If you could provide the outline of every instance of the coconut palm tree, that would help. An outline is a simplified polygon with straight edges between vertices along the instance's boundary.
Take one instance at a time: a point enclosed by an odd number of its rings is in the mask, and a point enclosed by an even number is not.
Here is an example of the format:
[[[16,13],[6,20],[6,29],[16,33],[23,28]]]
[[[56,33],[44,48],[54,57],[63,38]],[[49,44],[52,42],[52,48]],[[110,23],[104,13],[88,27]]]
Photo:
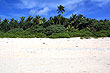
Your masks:
[[[8,25],[8,26],[10,30],[14,28],[15,23],[14,22],[14,18],[12,18]]]
[[[62,15],[64,11],[65,13],[65,8],[64,10],[65,7],[61,5],[59,5],[57,10],[59,14],[61,11]]]
[[[24,18],[23,16],[19,18],[22,20],[20,20],[19,27],[22,28],[25,26],[25,16]]]
[[[43,22],[44,23],[47,21],[45,17],[41,19]]]
[[[28,19],[27,17],[26,22],[30,22],[33,18],[34,17],[28,16]]]
[[[1,30],[5,31],[4,32],[8,31],[8,26],[9,20],[6,19],[6,18],[2,21],[1,26]]]

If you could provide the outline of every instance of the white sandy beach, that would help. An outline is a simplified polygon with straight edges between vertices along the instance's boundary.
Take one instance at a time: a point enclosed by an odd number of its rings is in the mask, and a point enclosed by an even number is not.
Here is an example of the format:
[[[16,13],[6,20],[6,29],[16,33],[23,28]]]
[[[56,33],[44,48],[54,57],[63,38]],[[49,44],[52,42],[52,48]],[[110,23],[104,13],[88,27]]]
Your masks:
[[[71,38],[54,39],[44,38],[22,38],[0,38],[0,73],[110,73],[110,38],[103,38],[95,39],[93,38],[89,39]]]

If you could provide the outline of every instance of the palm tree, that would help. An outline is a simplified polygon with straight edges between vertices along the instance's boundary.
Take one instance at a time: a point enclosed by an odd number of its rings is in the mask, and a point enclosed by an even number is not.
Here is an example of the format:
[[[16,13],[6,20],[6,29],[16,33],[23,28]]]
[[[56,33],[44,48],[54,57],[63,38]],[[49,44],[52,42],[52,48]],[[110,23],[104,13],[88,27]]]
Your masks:
[[[45,17],[41,19],[43,22],[44,23],[47,21]]]
[[[21,21],[20,19],[19,27],[22,28],[24,27],[25,23],[25,17],[21,16],[23,17],[20,17]]]
[[[14,18],[12,18],[8,25],[9,29],[10,30],[14,28],[15,23],[14,22]]]
[[[1,29],[1,24],[2,22],[0,17],[0,19],[0,31]]]
[[[27,17],[26,22],[30,22],[33,18],[34,17],[28,16],[28,19]]]
[[[8,27],[9,20],[7,20],[6,18],[2,21],[1,26],[1,30],[5,31],[4,32],[8,31],[9,28]]]
[[[25,24],[23,29],[25,30],[32,26],[33,22],[32,23],[33,17],[29,16],[28,17],[25,21]]]
[[[62,15],[64,11],[65,13],[65,8],[64,10],[65,7],[61,5],[59,5],[57,10],[59,14],[61,11]]]
[[[26,18],[22,16],[21,18],[20,16],[21,20],[20,22],[22,23],[25,19]]]
[[[33,25],[31,26],[34,26],[38,24],[40,24],[41,18],[41,16],[37,16],[32,19]]]

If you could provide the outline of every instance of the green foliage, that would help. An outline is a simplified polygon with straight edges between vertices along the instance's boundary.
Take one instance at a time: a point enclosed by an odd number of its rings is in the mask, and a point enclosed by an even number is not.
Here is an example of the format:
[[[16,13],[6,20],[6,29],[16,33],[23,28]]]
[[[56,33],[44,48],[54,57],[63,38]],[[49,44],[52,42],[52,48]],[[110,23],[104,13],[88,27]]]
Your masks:
[[[0,34],[5,33],[2,31],[0,31]]]
[[[9,33],[13,33],[22,32],[24,30],[21,28],[16,28],[12,29],[6,32]]]
[[[100,22],[93,23],[93,25],[91,25],[92,29],[92,30],[96,32],[96,31],[105,30],[110,30],[110,21],[105,21],[107,22],[102,21]]]
[[[110,30],[100,30],[102,31],[95,32],[95,36],[98,37],[110,37]]]
[[[0,38],[17,38],[15,34],[9,33],[2,33],[1,35],[0,33]]]
[[[79,32],[68,32],[69,36],[72,37],[82,37],[84,35],[78,31]]]
[[[25,31],[17,32],[14,34],[23,35],[31,35],[32,33],[30,31],[24,30]]]
[[[53,33],[53,34],[48,37],[50,38],[70,38],[69,34],[67,33]]]
[[[14,34],[12,33],[0,33],[0,38],[46,38],[46,35],[43,33],[31,34],[25,31],[23,32],[19,33],[21,32],[18,33],[18,32]]]
[[[42,33],[38,33],[34,34],[36,38],[46,38],[46,34]]]
[[[37,25],[32,27],[26,30],[29,31],[32,33],[44,33],[45,32],[45,28],[43,26]]]
[[[94,37],[94,34],[91,32],[87,30],[84,29],[79,31],[77,30],[72,31],[74,32],[69,32],[67,33],[71,36],[69,37]]]
[[[72,27],[73,28],[67,28],[68,32],[78,32],[79,30]]]
[[[87,36],[90,37],[88,36],[94,37],[94,34],[86,29],[83,29],[78,32],[82,33],[82,36],[81,37]]]
[[[53,33],[61,33],[66,31],[66,28],[62,25],[50,25],[52,26],[48,26],[45,31],[46,36],[47,35],[51,35]]]

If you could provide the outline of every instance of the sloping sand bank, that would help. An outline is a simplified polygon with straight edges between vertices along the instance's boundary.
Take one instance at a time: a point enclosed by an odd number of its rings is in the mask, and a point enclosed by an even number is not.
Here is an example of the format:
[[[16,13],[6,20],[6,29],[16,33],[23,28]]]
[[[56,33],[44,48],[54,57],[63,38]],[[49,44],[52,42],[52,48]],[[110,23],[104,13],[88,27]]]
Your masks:
[[[6,38],[2,39],[1,37],[0,42],[0,73],[110,73],[110,38],[106,38],[102,39],[103,38],[95,39],[92,38],[90,39],[70,38],[58,39],[39,38],[24,39],[22,38]]]

